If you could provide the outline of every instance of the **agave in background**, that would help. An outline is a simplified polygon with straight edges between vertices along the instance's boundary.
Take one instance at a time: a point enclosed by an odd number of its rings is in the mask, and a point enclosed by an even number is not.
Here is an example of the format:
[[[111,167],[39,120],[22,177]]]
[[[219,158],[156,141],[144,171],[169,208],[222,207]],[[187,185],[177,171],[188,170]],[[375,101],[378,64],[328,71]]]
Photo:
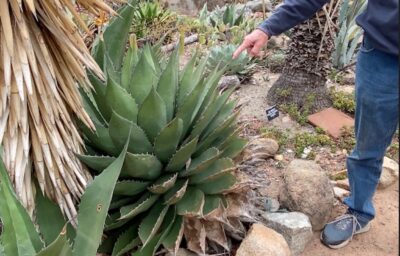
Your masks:
[[[115,18],[106,29],[102,40],[98,40],[93,54],[107,76],[105,85],[94,76],[90,76],[95,89],[92,95],[84,94],[87,109],[96,127],[96,134],[82,124],[82,128],[87,144],[87,155],[78,156],[86,165],[96,172],[100,172],[119,155],[125,142],[129,139],[128,151],[126,155],[119,180],[116,185],[105,229],[108,239],[103,243],[102,251],[120,255],[132,249],[136,252],[132,255],[152,255],[161,244],[172,251],[177,251],[182,237],[185,217],[205,218],[210,215],[222,213],[226,205],[224,193],[235,185],[236,179],[232,172],[234,168],[233,158],[244,148],[246,141],[238,136],[239,130],[236,125],[235,102],[228,100],[232,90],[219,95],[217,88],[218,82],[225,70],[214,69],[209,75],[205,75],[207,59],[202,59],[198,64],[196,54],[180,73],[179,69],[179,47],[173,52],[165,66],[161,65],[154,48],[147,45],[139,51],[134,42],[126,53],[125,47],[128,37],[130,23],[133,17],[133,8],[129,4],[119,11],[120,18]]]
[[[226,70],[225,75],[238,75],[242,78],[249,78],[253,71],[253,69],[256,65],[252,59],[244,51],[237,59],[232,59],[233,54],[238,47],[232,44],[226,45],[219,45],[215,46],[210,49],[210,55],[207,62],[207,68],[210,70],[214,70],[217,66],[221,65],[222,66],[226,66]]]
[[[218,7],[211,12],[208,11],[207,2],[199,13],[199,17],[200,21],[207,25],[211,25],[214,27],[221,25],[225,25],[230,27],[237,26],[241,25],[245,20],[245,7],[240,10],[237,8],[235,4],[231,4],[223,7]]]
[[[71,219],[76,215],[75,205],[91,177],[89,173],[75,157],[74,152],[81,152],[83,143],[72,117],[76,116],[84,123],[94,129],[92,122],[83,107],[76,82],[79,81],[84,89],[89,90],[85,68],[92,70],[97,76],[102,77],[102,71],[87,50],[73,19],[84,28],[84,24],[75,9],[75,2],[95,15],[102,11],[114,13],[102,0],[56,0],[52,1],[42,0],[1,0],[0,6],[0,142],[3,146],[5,164],[17,194],[31,215],[34,209],[34,190],[32,184],[32,174],[37,177],[40,189],[49,197],[58,203],[63,212]]]
[[[357,50],[357,48],[360,44],[360,39],[363,33],[362,29],[356,24],[356,17],[360,15],[365,9],[368,1],[362,0],[356,0],[352,1],[348,0],[344,0],[341,5],[339,14],[338,23],[339,31],[335,39],[335,49],[332,55],[333,66],[338,69],[341,69],[350,63],[353,59]]]

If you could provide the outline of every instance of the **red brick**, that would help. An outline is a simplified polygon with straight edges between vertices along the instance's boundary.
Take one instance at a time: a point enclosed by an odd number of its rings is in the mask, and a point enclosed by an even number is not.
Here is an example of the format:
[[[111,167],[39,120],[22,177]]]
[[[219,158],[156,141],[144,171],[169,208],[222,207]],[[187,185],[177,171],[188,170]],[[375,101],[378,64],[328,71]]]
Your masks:
[[[335,138],[340,137],[342,127],[354,127],[354,119],[342,112],[336,109],[332,108],[328,108],[312,115],[308,116],[308,121],[315,126],[321,128],[328,134]]]

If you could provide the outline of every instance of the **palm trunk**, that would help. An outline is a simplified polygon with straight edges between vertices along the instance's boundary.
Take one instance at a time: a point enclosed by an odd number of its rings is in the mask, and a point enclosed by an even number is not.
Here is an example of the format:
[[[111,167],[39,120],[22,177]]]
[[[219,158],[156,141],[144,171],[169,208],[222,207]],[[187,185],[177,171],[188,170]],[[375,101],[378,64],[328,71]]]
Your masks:
[[[336,19],[338,7],[338,1],[332,1],[330,5],[325,6],[326,11],[322,10],[313,18],[294,28],[292,33],[291,40],[287,52],[282,74],[269,91],[267,97],[269,105],[277,105],[282,107],[284,105],[294,105],[300,110],[314,112],[332,105],[326,85],[326,77],[331,68],[331,62],[330,58],[334,47],[334,38],[335,28],[334,23]]]

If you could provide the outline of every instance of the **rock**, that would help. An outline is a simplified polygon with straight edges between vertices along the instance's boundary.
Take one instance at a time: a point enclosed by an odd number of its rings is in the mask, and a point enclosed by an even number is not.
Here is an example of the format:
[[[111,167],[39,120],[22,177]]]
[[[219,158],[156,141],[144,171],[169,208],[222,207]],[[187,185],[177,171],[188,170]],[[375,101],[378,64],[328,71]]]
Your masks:
[[[345,197],[349,196],[350,192],[348,190],[338,187],[334,187],[333,190],[334,188],[334,193],[336,198],[342,201]]]
[[[305,248],[307,244],[313,238],[312,226],[309,219],[307,215],[299,212],[291,212],[287,213],[268,213],[263,215],[266,221],[266,225],[279,233],[283,235],[289,246],[294,256],[295,255],[299,255]]]
[[[273,198],[267,197],[265,201],[265,210],[268,212],[272,212],[270,213],[278,211],[280,207],[279,201]]]
[[[280,154],[279,155],[275,155],[274,158],[276,161],[283,161],[284,160],[284,156]]]
[[[275,140],[268,138],[258,138],[250,142],[244,153],[244,158],[242,158],[246,161],[252,159],[266,159],[275,155],[279,149],[279,145]]]
[[[333,188],[328,177],[318,164],[313,161],[296,159],[292,161],[284,172],[284,185],[279,197],[281,205],[291,211],[295,211],[304,213],[309,217],[314,230],[321,230],[329,219],[334,203],[334,193]]]
[[[248,1],[246,4],[246,5],[251,11],[256,12],[262,12],[263,10],[263,0],[254,0],[252,1]],[[272,11],[273,8],[271,2],[268,0],[264,0],[265,4],[265,11],[268,12]]]
[[[240,85],[240,81],[238,76],[234,75],[230,75],[232,76],[223,76],[219,82],[218,87],[220,89],[224,89],[234,87]]]
[[[236,256],[290,256],[291,254],[289,247],[286,241],[283,236],[272,229],[268,228],[261,224],[253,224],[248,234],[241,244],[239,248],[236,253]]]
[[[176,255],[174,255],[170,253],[169,253],[165,256],[195,256],[198,254],[193,253],[188,250],[181,248],[179,249],[178,250],[178,251]]]
[[[349,180],[347,179],[343,179],[345,180],[337,180],[335,186],[346,190],[350,191],[350,189]]]
[[[387,157],[384,157],[382,172],[378,185],[378,189],[384,189],[395,183],[399,178],[399,166],[397,162]]]
[[[309,147],[306,147],[306,149],[305,147],[301,156],[302,159],[306,159],[311,152],[313,150]]]
[[[349,85],[353,85],[355,84],[355,73],[351,71],[345,73],[341,82],[343,84]],[[354,90],[354,86],[353,87],[353,92]]]

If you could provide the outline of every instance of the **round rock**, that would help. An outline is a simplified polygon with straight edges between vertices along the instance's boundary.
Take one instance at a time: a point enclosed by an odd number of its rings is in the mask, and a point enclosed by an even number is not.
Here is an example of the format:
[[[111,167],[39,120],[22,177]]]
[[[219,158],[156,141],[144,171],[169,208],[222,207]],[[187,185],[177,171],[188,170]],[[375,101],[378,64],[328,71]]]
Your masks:
[[[329,219],[335,201],[333,188],[328,177],[321,168],[320,166],[313,161],[295,159],[291,162],[284,173],[284,185],[279,198],[282,206],[292,211],[302,212],[309,217],[313,228],[313,230],[321,230]]]

